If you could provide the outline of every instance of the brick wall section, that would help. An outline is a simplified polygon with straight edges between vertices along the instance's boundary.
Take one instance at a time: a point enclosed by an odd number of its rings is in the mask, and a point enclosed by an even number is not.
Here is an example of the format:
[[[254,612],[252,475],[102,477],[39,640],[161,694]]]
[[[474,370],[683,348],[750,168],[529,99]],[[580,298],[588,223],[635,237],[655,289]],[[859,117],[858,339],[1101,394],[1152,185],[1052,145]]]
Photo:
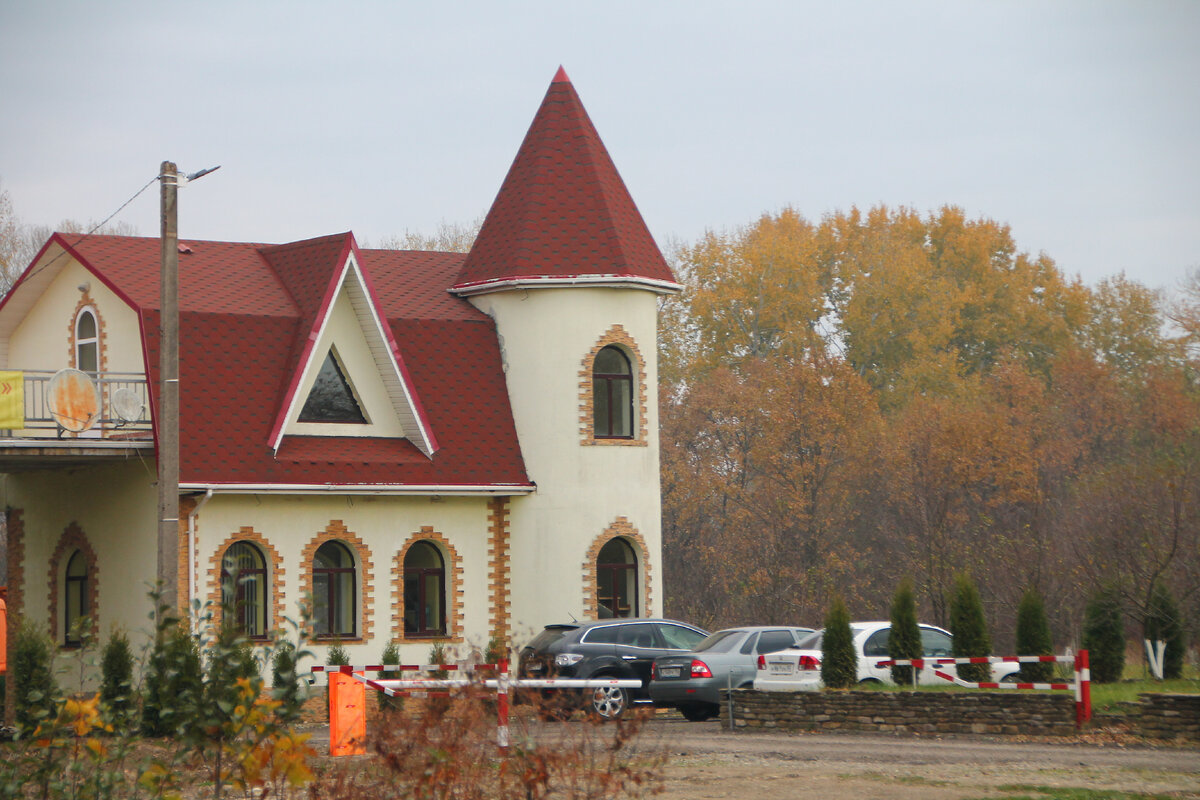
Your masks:
[[[462,633],[465,624],[463,578],[461,559],[455,548],[442,535],[430,526],[422,526],[419,531],[412,535],[397,554],[392,565],[393,601],[392,634],[395,641],[440,641],[444,643],[460,643],[464,641]],[[446,635],[441,637],[406,637],[404,630],[404,561],[407,551],[414,543],[425,540],[435,542],[441,551],[444,559],[446,589]]]
[[[61,648],[66,632],[62,626],[64,621],[59,617],[59,602],[63,585],[61,578],[69,558],[77,550],[82,551],[87,568],[87,608],[94,627],[99,612],[98,593],[99,578],[97,558],[94,550],[81,528],[73,520],[62,533],[50,560],[48,572],[48,604],[50,620],[49,629],[52,640]]]
[[[7,522],[6,527],[8,567],[6,605],[7,629],[7,663],[13,663],[13,647],[17,624],[23,612],[24,598],[25,535],[22,509],[9,507],[6,511]],[[7,688],[3,713],[4,724],[12,725],[15,718],[15,697],[17,693],[10,678]]]
[[[1200,694],[1146,693],[1139,695],[1140,712],[1137,731],[1146,738],[1169,740],[1182,740],[1200,743]]]
[[[491,633],[504,648],[508,645],[511,632],[509,627],[510,623],[511,573],[510,549],[509,499],[505,497],[493,497],[488,500],[489,537],[488,542],[489,617]]]
[[[616,324],[605,333],[582,359],[579,373],[579,427],[581,444],[589,446],[648,446],[647,421],[647,383],[643,358],[634,339],[620,324]],[[637,420],[637,434],[631,439],[598,439],[594,437],[594,407],[593,366],[595,358],[601,349],[610,345],[620,346],[630,358],[636,384]]]
[[[176,610],[182,618],[187,618],[191,608],[190,579],[193,568],[199,576],[199,551],[192,553],[196,563],[189,563],[189,554],[191,550],[189,538],[188,519],[198,504],[197,497],[179,497],[176,585]],[[199,530],[199,518],[194,524]],[[200,592],[198,585],[195,591]]]
[[[643,578],[643,589],[637,610],[637,616],[646,616],[651,606],[651,563],[647,555],[649,551],[646,541],[624,516],[619,516],[603,533],[594,540],[586,555],[582,566],[584,595],[584,612],[587,619],[598,619],[598,592],[596,563],[600,550],[613,538],[621,537],[628,540],[636,553]]]
[[[1075,699],[1070,693],[996,692],[951,693],[947,692],[766,692],[745,689],[732,691],[735,728],[774,728],[791,730],[943,734],[1075,736]],[[722,703],[721,722],[728,728],[728,704]]]
[[[369,611],[374,605],[374,589],[373,584],[374,564],[370,549],[358,536],[348,530],[342,520],[331,520],[326,529],[313,537],[302,551],[300,585],[301,597],[311,597],[313,582],[313,564],[316,553],[320,546],[329,541],[338,541],[354,551],[358,564],[359,591],[357,636],[351,639],[341,638],[339,642],[349,644],[362,644],[370,640],[372,633],[372,616]]]
[[[209,567],[207,571],[208,598],[213,614],[213,626],[219,628],[221,621],[221,587],[220,583],[222,562],[226,550],[235,542],[245,541],[255,544],[262,552],[267,563],[267,579],[270,592],[270,615],[267,621],[267,632],[274,630],[281,624],[284,613],[283,590],[285,570],[282,565],[282,557],[264,536],[250,527],[241,527],[237,533],[230,536],[215,550],[209,560]]]

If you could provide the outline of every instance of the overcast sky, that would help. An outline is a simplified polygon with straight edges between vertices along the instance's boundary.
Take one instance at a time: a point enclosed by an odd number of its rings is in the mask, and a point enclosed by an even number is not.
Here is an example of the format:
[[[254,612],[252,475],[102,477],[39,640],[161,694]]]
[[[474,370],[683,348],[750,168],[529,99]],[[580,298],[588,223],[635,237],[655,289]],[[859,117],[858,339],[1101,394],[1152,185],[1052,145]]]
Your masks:
[[[180,195],[180,234],[185,238],[280,242],[351,230],[367,244],[406,230],[432,232],[441,221],[467,223],[486,212],[557,67],[564,65],[660,246],[743,224],[790,204],[811,219],[853,206],[908,205],[925,213],[948,203],[1009,224],[1020,250],[1051,255],[1063,271],[1092,283],[1120,272],[1154,287],[1169,287],[1200,262],[1200,2],[913,2],[569,2],[224,2],[0,0],[0,182],[23,222],[43,224],[104,219],[155,177],[160,161],[173,159],[185,173],[220,164],[221,171],[185,188]],[[150,237],[159,233],[157,183],[116,216]]]

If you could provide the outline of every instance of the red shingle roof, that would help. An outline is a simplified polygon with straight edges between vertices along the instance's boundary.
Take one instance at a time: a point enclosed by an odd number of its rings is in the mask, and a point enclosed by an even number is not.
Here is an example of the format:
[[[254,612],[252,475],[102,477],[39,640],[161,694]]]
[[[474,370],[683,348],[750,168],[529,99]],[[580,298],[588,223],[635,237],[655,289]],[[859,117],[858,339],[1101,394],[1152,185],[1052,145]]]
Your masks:
[[[675,284],[674,276],[662,256],[573,87],[560,67],[525,137],[476,240],[459,273],[453,290],[463,292],[486,290],[487,285],[516,281],[541,282],[580,277],[614,277]]]
[[[431,427],[440,447],[430,458],[404,439],[285,436],[277,452],[272,451],[270,433],[317,318],[328,305],[342,265],[354,246],[350,233],[279,246],[188,241],[192,253],[180,255],[180,481],[186,484],[246,484],[474,487],[500,486],[530,487],[515,431],[493,320],[445,291],[461,266],[462,254],[364,250],[356,252]],[[72,248],[82,262],[129,301],[140,318],[152,393],[157,388],[159,331],[159,239],[89,236]]]

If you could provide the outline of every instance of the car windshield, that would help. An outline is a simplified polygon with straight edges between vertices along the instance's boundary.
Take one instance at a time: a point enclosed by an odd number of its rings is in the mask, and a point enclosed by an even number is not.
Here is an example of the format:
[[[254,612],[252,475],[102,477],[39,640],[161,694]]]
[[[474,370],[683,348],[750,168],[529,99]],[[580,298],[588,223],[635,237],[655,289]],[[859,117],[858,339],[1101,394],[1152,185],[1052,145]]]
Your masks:
[[[746,632],[738,630],[725,630],[711,634],[694,647],[694,652],[706,651],[717,652],[728,652],[736,647]]]

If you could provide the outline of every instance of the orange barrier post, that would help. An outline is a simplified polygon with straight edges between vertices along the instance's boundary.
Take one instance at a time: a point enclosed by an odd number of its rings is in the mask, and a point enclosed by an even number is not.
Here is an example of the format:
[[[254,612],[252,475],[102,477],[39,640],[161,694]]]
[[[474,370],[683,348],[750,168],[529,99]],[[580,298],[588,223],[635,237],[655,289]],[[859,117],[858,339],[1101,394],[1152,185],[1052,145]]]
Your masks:
[[[351,676],[338,673],[330,673],[328,677],[329,687],[330,756],[360,755],[365,753],[366,724],[365,713],[365,685]]]

